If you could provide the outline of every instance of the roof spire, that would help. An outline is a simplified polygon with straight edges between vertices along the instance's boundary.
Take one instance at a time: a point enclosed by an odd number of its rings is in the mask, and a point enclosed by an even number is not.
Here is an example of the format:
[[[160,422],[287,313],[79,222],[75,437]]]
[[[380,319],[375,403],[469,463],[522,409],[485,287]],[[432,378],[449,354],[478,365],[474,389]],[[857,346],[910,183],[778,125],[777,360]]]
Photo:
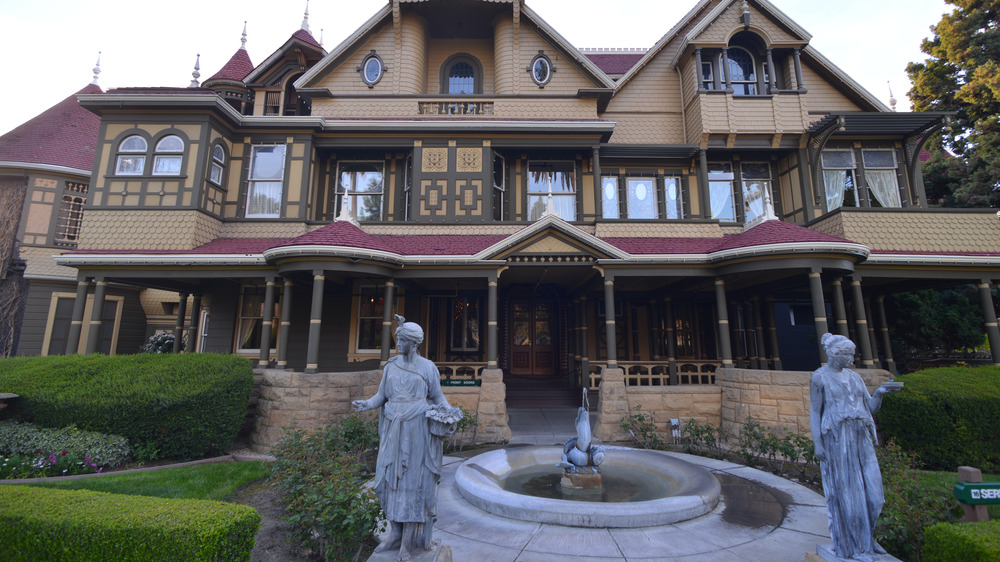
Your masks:
[[[359,223],[355,217],[352,209],[350,208],[348,195],[342,195],[341,207],[340,211],[334,222],[347,222],[359,228]]]
[[[98,85],[98,78],[101,71],[100,65],[101,51],[99,51],[97,61],[95,66],[92,70],[94,74],[93,79],[91,83],[93,85]]]
[[[324,30],[325,29],[321,28],[321,35],[319,40],[320,46],[323,46],[323,40]]]
[[[310,32],[308,20],[309,18],[308,0],[306,0],[306,6],[303,20],[301,25],[301,29]]]
[[[247,22],[245,19],[244,24],[244,26],[241,39],[241,45],[240,49],[245,50],[246,50],[247,34]]]
[[[889,106],[892,111],[896,111],[896,107],[897,101],[895,97],[893,96],[891,88],[891,82],[887,81],[889,92]]]
[[[194,66],[194,70],[192,73],[193,78],[191,82],[188,87],[191,88],[196,88],[200,86],[198,80],[200,77],[200,52],[196,57],[196,62]]]

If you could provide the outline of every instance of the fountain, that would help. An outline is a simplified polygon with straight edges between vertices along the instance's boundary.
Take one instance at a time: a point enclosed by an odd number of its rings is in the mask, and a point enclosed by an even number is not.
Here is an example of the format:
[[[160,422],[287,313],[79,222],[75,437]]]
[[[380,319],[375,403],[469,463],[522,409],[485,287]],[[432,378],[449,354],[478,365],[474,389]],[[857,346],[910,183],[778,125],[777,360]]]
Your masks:
[[[579,527],[640,527],[664,525],[697,517],[710,512],[718,503],[721,490],[720,482],[706,469],[656,451],[592,445],[585,390],[583,404],[577,414],[577,437],[569,439],[564,447],[550,446],[517,447],[488,452],[469,459],[458,468],[455,477],[459,492],[471,504],[490,513],[519,520]]]

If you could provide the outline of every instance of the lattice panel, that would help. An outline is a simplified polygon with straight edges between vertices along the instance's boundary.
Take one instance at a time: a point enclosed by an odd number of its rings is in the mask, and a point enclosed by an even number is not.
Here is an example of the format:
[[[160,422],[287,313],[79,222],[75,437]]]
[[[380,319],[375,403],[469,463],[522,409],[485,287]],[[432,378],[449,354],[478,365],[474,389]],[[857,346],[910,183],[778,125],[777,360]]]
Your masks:
[[[483,149],[478,147],[472,148],[467,148],[461,147],[456,149],[456,171],[460,173],[481,173],[483,168],[482,159]]]

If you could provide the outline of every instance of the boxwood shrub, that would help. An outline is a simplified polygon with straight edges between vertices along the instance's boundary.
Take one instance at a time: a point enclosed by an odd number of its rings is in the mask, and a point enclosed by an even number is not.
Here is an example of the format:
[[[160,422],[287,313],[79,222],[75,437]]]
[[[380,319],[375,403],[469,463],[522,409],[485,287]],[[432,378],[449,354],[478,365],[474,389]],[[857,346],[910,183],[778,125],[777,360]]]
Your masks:
[[[46,357],[19,357],[0,360],[0,389],[21,395],[14,413],[26,421],[53,428],[74,425],[80,429],[123,436],[148,460],[161,457],[188,459],[199,458],[223,451],[231,445],[245,419],[253,378],[250,361],[235,356],[214,354],[143,354],[115,356],[93,354]]]
[[[886,397],[877,418],[885,438],[893,438],[905,449],[917,454],[918,461],[924,468],[950,471],[961,465],[980,467],[983,471],[995,472],[1000,470],[1000,367],[949,367],[926,370],[900,376],[897,380],[905,382],[906,386],[900,393]]]
[[[959,561],[1000,562],[1000,520],[973,523],[940,523],[927,528],[925,532],[925,542],[922,552],[924,562],[946,562]]]
[[[249,560],[261,517],[253,507],[203,500],[178,500],[104,493],[85,490],[62,490],[12,485],[0,485],[0,547],[4,560],[13,561],[133,560],[188,561]]]

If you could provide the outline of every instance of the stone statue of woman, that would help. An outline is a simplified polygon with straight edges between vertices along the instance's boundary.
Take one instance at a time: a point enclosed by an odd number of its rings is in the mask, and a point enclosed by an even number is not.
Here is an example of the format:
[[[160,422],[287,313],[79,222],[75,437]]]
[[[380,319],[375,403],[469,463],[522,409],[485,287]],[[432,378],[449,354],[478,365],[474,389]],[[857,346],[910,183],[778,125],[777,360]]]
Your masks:
[[[420,356],[416,349],[425,336],[420,326],[396,315],[398,326],[396,333],[398,355],[389,360],[385,366],[378,391],[372,398],[351,402],[357,412],[382,407],[379,424],[379,444],[374,490],[390,524],[390,535],[376,548],[375,553],[399,549],[399,560],[409,560],[413,548],[430,549],[437,547],[437,541],[432,541],[432,530],[436,515],[436,494],[441,471],[443,438],[455,430],[455,422],[462,417],[460,410],[450,406],[441,389],[439,371],[431,361]]]
[[[879,411],[884,393],[900,391],[903,383],[885,383],[870,396],[860,375],[848,368],[853,361],[856,346],[846,337],[827,333],[821,338],[829,361],[813,373],[810,384],[810,421],[816,456],[820,462],[823,487],[827,499],[829,527],[836,555],[842,559],[869,561],[886,552],[874,539],[875,526],[884,502],[882,479],[874,447],[877,438],[872,414]]]

